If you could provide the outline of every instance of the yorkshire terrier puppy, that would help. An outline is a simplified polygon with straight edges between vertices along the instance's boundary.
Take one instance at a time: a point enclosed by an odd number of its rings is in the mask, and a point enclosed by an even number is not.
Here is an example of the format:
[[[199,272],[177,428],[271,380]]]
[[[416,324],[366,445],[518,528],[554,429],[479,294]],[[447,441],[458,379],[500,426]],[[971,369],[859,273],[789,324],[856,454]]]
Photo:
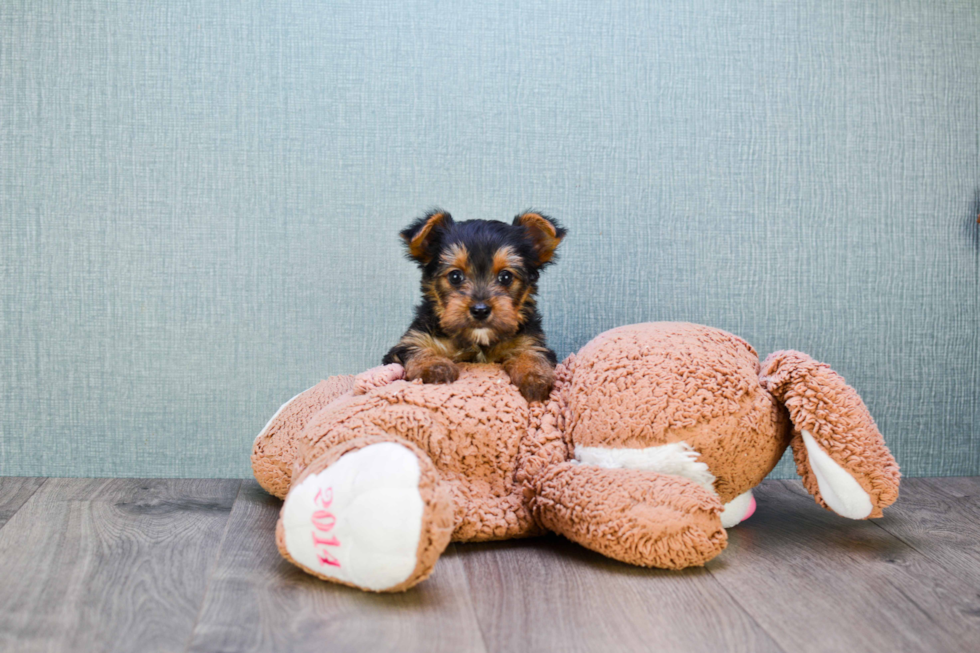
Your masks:
[[[434,210],[399,233],[407,246],[407,254],[422,270],[422,303],[416,307],[416,315],[407,332],[382,360],[384,364],[401,363],[409,380],[419,378],[425,383],[450,383],[458,379],[457,361],[500,363],[527,401],[543,401],[550,395],[554,382],[555,353],[547,347],[535,301],[540,270],[555,261],[555,249],[567,233],[556,221],[537,213],[525,213],[517,216],[510,225],[497,221],[473,220],[455,223],[449,213]]]

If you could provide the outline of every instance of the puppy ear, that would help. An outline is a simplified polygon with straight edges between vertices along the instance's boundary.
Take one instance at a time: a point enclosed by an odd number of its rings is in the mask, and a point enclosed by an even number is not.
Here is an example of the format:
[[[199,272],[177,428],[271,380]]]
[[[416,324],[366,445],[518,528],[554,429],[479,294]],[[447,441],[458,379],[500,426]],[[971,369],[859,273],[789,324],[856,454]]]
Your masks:
[[[422,265],[426,265],[437,255],[442,234],[444,230],[454,224],[452,217],[448,212],[436,210],[430,212],[410,225],[399,234],[405,242],[408,256]]]
[[[537,266],[544,266],[553,260],[556,249],[566,234],[566,229],[562,228],[557,221],[538,213],[529,212],[516,216],[513,222],[513,226],[523,226],[526,230],[529,238],[533,245],[537,260]]]

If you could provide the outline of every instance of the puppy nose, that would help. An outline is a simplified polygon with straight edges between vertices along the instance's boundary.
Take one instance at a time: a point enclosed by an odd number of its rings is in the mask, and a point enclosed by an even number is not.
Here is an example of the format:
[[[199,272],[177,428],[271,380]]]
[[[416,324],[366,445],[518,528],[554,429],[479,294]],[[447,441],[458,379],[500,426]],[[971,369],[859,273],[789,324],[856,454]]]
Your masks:
[[[491,309],[486,303],[479,303],[470,307],[470,312],[473,317],[478,320],[484,320],[490,315]]]

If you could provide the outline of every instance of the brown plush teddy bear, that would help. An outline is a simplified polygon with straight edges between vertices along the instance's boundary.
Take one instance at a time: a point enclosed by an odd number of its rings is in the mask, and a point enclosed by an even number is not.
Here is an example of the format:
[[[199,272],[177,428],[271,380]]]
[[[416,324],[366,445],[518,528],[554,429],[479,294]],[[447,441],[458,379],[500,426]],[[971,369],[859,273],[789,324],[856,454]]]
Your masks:
[[[804,484],[819,504],[851,519],[875,518],[897,498],[900,472],[859,395],[829,367],[795,351],[775,352],[760,365],[755,350],[741,339],[718,329],[683,323],[647,323],[605,331],[556,367],[556,385],[547,402],[528,404],[498,365],[463,364],[458,381],[439,385],[405,381],[400,365],[381,366],[355,377],[332,377],[286,402],[258,436],[251,455],[255,477],[268,492],[285,499],[275,535],[282,556],[320,578],[372,591],[404,591],[427,577],[450,540],[468,542],[525,537],[553,531],[604,555],[635,565],[676,569],[705,563],[726,548],[726,530],[754,511],[751,491],[773,468],[790,445]]]

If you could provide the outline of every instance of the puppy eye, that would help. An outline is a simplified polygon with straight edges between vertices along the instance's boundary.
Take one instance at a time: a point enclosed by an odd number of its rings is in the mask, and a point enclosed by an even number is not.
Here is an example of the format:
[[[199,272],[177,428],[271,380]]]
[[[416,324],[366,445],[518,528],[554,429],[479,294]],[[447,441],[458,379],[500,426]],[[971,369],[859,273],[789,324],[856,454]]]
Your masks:
[[[462,272],[458,270],[452,270],[447,277],[449,281],[453,286],[457,286],[461,285],[465,278]]]
[[[498,283],[504,286],[509,286],[513,280],[514,276],[512,272],[508,270],[502,270],[498,275]]]

